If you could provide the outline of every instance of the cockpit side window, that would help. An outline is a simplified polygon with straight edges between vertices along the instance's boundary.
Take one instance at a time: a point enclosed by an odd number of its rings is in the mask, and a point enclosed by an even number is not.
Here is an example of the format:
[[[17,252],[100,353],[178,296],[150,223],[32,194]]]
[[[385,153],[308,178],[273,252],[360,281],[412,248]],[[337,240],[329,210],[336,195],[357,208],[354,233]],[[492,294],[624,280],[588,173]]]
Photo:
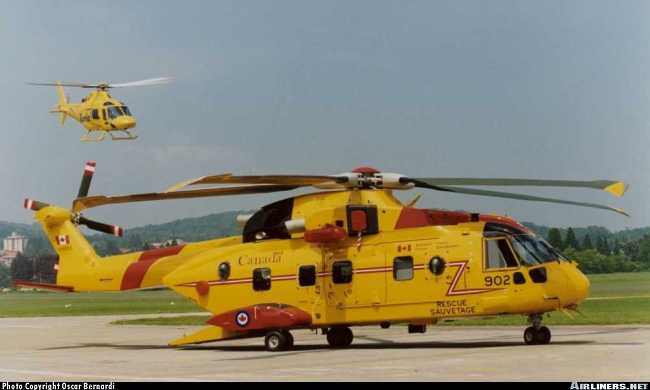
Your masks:
[[[485,269],[493,269],[519,267],[516,258],[508,242],[507,238],[503,237],[501,238],[491,238],[485,240]]]
[[[486,223],[484,230],[484,237],[507,237],[522,264],[531,266],[540,264],[546,262],[561,260],[566,260],[564,256],[556,249],[554,248],[543,239],[535,234],[502,224],[492,223]]]
[[[293,198],[285,199],[265,206],[254,214],[247,222],[243,230],[243,243],[270,239],[288,239],[292,237],[288,231],[284,223],[291,218],[293,210]]]

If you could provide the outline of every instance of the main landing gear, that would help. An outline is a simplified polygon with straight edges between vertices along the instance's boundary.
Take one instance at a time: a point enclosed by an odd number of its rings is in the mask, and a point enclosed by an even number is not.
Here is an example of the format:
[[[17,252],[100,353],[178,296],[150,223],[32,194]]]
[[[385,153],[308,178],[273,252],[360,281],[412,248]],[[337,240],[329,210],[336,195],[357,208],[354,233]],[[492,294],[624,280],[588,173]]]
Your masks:
[[[326,335],[328,343],[332,348],[342,348],[347,347],[352,344],[353,338],[353,334],[349,327],[334,327],[328,329]]]
[[[268,351],[275,352],[284,350],[292,348],[294,344],[294,339],[290,332],[286,330],[280,330],[278,331],[272,331],[267,333],[265,337],[265,346]]]
[[[292,348],[294,344],[294,338],[288,330],[272,330],[265,334],[265,346],[267,351],[274,352],[287,350]],[[349,327],[341,326],[339,327],[334,327],[322,330],[326,334],[327,342],[331,348],[344,348],[350,346],[353,340],[353,334]]]
[[[533,325],[525,329],[524,334],[524,340],[527,345],[532,345],[549,344],[551,339],[551,333],[549,329],[545,326],[541,326],[542,316],[541,314],[533,314],[529,316],[529,321]]]

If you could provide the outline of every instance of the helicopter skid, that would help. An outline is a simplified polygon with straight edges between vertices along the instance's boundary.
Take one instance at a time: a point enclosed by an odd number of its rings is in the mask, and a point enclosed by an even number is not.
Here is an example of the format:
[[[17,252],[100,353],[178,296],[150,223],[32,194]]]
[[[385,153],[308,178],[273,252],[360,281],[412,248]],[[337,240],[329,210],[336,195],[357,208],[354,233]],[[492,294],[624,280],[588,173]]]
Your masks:
[[[88,130],[87,134],[79,139],[83,142],[99,142],[105,139],[106,133],[105,131],[97,130]],[[100,131],[101,132],[99,136],[95,137],[92,136],[92,132]]]
[[[99,142],[104,140],[107,133],[110,134],[112,141],[129,140],[134,140],[139,137],[126,130],[115,130],[111,131],[99,130],[89,130],[87,134],[81,138],[81,142]],[[117,136],[112,133],[118,131],[125,134],[124,136]],[[94,132],[101,132],[100,136],[93,137],[91,134]]]
[[[121,132],[127,135],[125,136],[115,136],[114,133],[115,131],[110,132],[111,138],[111,140],[115,141],[124,140],[134,140],[138,138],[138,136],[133,134],[127,130],[118,130]]]

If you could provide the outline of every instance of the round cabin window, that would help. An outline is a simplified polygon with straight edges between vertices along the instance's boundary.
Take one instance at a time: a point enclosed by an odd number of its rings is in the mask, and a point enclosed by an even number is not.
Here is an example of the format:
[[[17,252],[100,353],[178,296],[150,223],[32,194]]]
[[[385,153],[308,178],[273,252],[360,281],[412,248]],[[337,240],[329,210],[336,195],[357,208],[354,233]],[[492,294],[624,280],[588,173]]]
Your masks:
[[[223,262],[219,264],[218,269],[218,274],[220,279],[223,280],[227,280],[230,275],[230,264],[227,262]]]
[[[438,256],[432,257],[429,263],[429,268],[431,272],[435,275],[441,275],[444,271],[445,267],[445,263],[444,259]]]

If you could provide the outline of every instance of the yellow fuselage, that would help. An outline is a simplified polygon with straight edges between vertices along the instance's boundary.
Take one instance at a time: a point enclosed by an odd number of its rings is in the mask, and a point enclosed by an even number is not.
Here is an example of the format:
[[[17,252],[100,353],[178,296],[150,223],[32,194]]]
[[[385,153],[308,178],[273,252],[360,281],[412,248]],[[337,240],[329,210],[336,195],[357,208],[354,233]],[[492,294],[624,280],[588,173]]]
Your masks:
[[[121,102],[113,98],[107,91],[101,90],[97,90],[92,92],[83,99],[81,103],[68,103],[64,101],[59,103],[53,112],[59,112],[71,117],[79,122],[89,131],[120,131],[130,129],[136,127],[136,120],[131,114],[128,108]]]
[[[573,261],[557,258],[534,262],[524,256],[509,231],[525,232],[532,240],[535,236],[511,218],[406,208],[387,190],[354,190],[303,195],[265,207],[249,220],[242,236],[99,259],[68,218],[66,210],[48,207],[36,214],[60,256],[57,284],[79,291],[100,291],[167,286],[215,315],[208,327],[194,334],[174,341],[174,345],[203,342],[242,336],[262,328],[324,328],[335,325],[354,325],[386,323],[428,324],[445,318],[540,313],[576,306],[588,296],[589,282]],[[293,233],[277,226],[288,219],[304,221],[304,229]],[[312,239],[311,232],[345,232],[338,239]],[[59,246],[60,235],[69,236],[69,244]],[[504,229],[505,233],[488,232],[488,225]],[[361,234],[352,230],[363,229]]]

